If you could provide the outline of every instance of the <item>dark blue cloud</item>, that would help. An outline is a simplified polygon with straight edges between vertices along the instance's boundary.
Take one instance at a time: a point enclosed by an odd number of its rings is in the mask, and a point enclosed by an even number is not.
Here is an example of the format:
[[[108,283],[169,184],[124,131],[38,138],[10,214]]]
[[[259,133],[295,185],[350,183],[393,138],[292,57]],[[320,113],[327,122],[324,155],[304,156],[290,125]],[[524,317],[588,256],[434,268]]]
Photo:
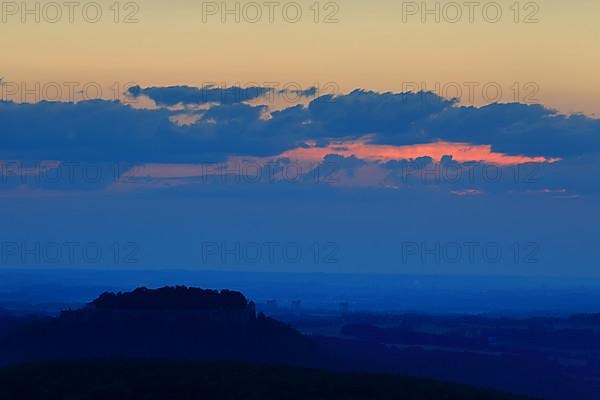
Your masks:
[[[320,134],[336,137],[354,136],[368,134],[377,134],[384,138],[393,137],[395,142],[407,144],[429,141],[431,137],[424,137],[420,125],[441,112],[451,107],[455,104],[453,100],[446,100],[432,94],[416,93],[378,93],[370,91],[356,90],[347,95],[334,97],[330,95],[320,97],[311,102],[308,108],[309,117]]]
[[[164,151],[174,150],[181,146],[182,141],[174,133],[174,126],[169,120],[169,113],[162,110],[137,110],[117,102],[96,100],[76,103],[42,102],[34,104],[19,104],[11,102],[0,102],[0,119],[2,123],[2,147],[0,153],[4,159],[22,159],[41,160],[63,159],[114,160],[123,160],[143,154],[149,155]],[[155,148],[158,143],[168,147]]]
[[[207,86],[199,88],[187,86],[154,87],[142,88],[139,86],[135,86],[128,89],[128,94],[134,97],[146,96],[152,99],[160,106],[174,106],[178,104],[204,104],[209,103],[234,104],[252,100],[259,98],[273,90],[267,87],[248,87],[244,88],[235,86],[226,88],[220,88],[212,86]]]
[[[318,88],[315,86],[313,86],[305,89],[285,89],[279,90],[280,95],[281,94],[287,94],[287,93],[295,95],[302,97],[314,97],[318,95]]]
[[[550,157],[567,157],[585,153],[595,153],[600,151],[600,120],[581,115],[564,115],[538,105],[513,104],[493,104],[479,108],[471,107],[452,107],[424,122],[423,126],[431,136],[435,135],[444,140],[480,144],[491,144],[494,151],[510,154],[519,154]],[[393,143],[394,139],[384,138]]]
[[[136,109],[117,102],[97,100],[77,103],[44,102],[33,104],[19,104],[11,102],[0,102],[0,119],[2,123],[2,144],[0,155],[5,160],[67,160],[110,161],[117,160],[139,162],[201,162],[220,161],[231,155],[274,155],[295,146],[298,141],[279,135],[269,128],[269,122],[261,118],[264,108],[242,104],[222,105],[209,109],[197,123],[191,126],[177,126],[169,119],[177,113],[163,109],[155,110]]]
[[[170,120],[178,112],[164,109],[150,110],[136,109],[118,102],[94,101],[74,103],[43,102],[32,104],[0,103],[0,119],[2,123],[2,149],[0,153],[4,159],[71,159],[81,157],[90,160],[124,160],[142,162],[200,162],[220,160],[232,155],[268,156],[301,146],[309,139],[323,145],[341,138],[357,139],[369,134],[373,143],[397,145],[423,144],[438,141],[462,142],[491,145],[494,151],[517,155],[565,158],[600,153],[600,120],[581,115],[563,115],[538,105],[510,104],[494,104],[479,108],[458,106],[454,100],[443,99],[431,93],[378,93],[358,90],[343,96],[323,96],[311,101],[307,107],[297,105],[269,114],[268,107],[237,102],[216,105],[205,111],[197,111],[198,122],[179,127]],[[172,88],[155,88],[159,94],[164,89],[165,103],[180,102],[182,97],[173,95]]]

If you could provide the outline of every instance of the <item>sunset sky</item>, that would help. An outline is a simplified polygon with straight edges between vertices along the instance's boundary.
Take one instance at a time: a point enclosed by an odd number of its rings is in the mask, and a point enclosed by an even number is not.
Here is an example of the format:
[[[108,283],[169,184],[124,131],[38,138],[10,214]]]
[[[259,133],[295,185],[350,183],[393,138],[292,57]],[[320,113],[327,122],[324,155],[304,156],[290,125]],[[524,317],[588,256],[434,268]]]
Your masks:
[[[263,16],[255,23],[250,23],[256,12],[246,6],[249,2],[238,2],[240,22],[235,22],[235,14],[226,16],[226,23],[221,22],[221,2],[217,2],[217,15],[208,14],[207,2],[180,0],[165,2],[154,0],[139,2],[137,7],[122,1],[116,24],[113,0],[99,0],[103,14],[98,23],[86,23],[84,16],[94,17],[95,7],[83,12],[85,2],[74,10],[74,23],[68,22],[68,8],[62,7],[63,17],[54,24],[45,22],[44,11],[40,9],[41,23],[35,24],[33,15],[26,16],[28,22],[21,23],[21,7],[13,15],[4,10],[0,46],[3,52],[0,74],[15,82],[99,82],[107,86],[116,83],[135,82],[143,86],[188,85],[198,86],[208,82],[223,82],[230,86],[255,82],[297,82],[304,86],[335,81],[343,92],[357,88],[381,91],[402,91],[415,81],[430,90],[452,83],[460,84],[466,98],[469,91],[464,82],[477,82],[482,86],[495,81],[503,89],[503,101],[521,100],[534,93],[531,98],[563,112],[598,113],[600,54],[596,49],[600,36],[597,21],[600,5],[594,0],[522,2],[503,0],[497,2],[502,13],[498,23],[494,23],[497,8],[481,1],[471,10],[459,1],[461,16],[454,24],[457,8],[447,7],[448,2],[439,2],[440,23],[435,22],[436,14],[426,15],[426,23],[421,22],[420,1],[416,12],[405,2],[386,0],[371,2],[351,0],[336,3],[320,2],[317,24],[313,0],[297,1],[303,17],[296,23],[286,22],[285,15],[293,17],[296,8],[285,8],[289,1],[273,7],[273,22],[269,23],[269,8],[258,1]],[[474,104],[487,103],[480,88],[475,90]],[[444,93],[454,97],[456,90],[448,87]],[[518,95],[511,87],[516,83],[522,88]],[[228,1],[226,6],[234,11],[236,2]],[[434,11],[436,2],[424,3]],[[48,8],[46,20],[56,13]],[[538,88],[523,88],[532,81]],[[138,23],[124,23],[129,16]]]
[[[595,238],[600,216],[600,74],[600,3],[594,0],[522,2],[511,0],[478,3],[428,2],[423,14],[423,2],[373,1],[251,3],[147,0],[139,3],[81,2],[72,9],[52,3],[2,3],[0,22],[0,197],[6,215],[1,243],[38,243],[80,240],[137,242],[144,267],[240,268],[233,265],[202,264],[198,250],[203,242],[292,241],[307,247],[316,241],[338,245],[341,262],[333,266],[307,262],[280,266],[285,271],[356,272],[600,276],[595,266],[599,253]],[[520,253],[499,263],[403,263],[399,250],[406,241],[430,244],[451,242],[499,242],[507,255],[535,244],[539,263],[526,264]],[[3,252],[4,264],[33,263]],[[248,269],[270,270],[270,265],[251,265]]]

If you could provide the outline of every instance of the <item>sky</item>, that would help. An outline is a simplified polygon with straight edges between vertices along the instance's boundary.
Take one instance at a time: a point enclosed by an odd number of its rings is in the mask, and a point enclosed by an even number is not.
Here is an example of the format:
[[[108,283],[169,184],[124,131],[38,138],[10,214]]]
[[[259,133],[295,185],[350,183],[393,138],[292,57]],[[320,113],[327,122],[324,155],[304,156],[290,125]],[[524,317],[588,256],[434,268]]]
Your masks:
[[[402,2],[387,0],[368,2],[353,0],[335,3],[301,0],[297,2],[277,2],[272,6],[248,7],[249,2],[237,2],[239,13],[221,15],[223,10],[235,10],[236,2],[204,2],[177,0],[168,3],[152,0],[134,3],[99,0],[94,8],[84,1],[72,8],[60,7],[61,17],[57,18],[57,11],[41,2],[37,13],[23,15],[25,7],[9,8],[10,2],[3,2],[1,47],[3,51],[2,74],[13,82],[98,82],[106,86],[135,82],[143,86],[189,85],[200,86],[208,82],[223,82],[227,85],[274,82],[284,85],[293,81],[305,86],[335,82],[342,92],[358,88],[382,91],[402,91],[415,83],[433,91],[439,85],[451,97],[458,91],[452,84],[459,84],[467,101],[469,90],[465,83],[500,84],[504,100],[535,100],[564,112],[598,113],[599,77],[600,57],[595,50],[598,42],[597,16],[600,12],[600,5],[593,0],[520,2],[510,0],[475,2],[471,7],[462,2]],[[472,103],[487,103],[481,89],[476,89]],[[427,10],[435,10],[437,5],[439,12],[422,15]],[[496,93],[490,92],[486,99],[496,99]],[[24,2],[34,10],[34,2]]]
[[[0,199],[5,229],[0,234],[0,265],[11,267],[134,268],[187,268],[238,271],[554,276],[599,278],[596,231],[600,218],[600,122],[597,117],[600,93],[599,4],[594,1],[400,2],[396,1],[292,2],[121,2],[108,1],[72,3],[1,3],[0,34]]]

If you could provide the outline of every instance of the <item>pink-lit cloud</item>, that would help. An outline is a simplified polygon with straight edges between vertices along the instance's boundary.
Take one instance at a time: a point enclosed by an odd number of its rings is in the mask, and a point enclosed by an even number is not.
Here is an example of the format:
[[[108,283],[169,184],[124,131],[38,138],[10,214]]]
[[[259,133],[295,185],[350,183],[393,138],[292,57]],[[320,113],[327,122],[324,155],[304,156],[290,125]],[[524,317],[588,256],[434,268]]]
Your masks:
[[[501,165],[509,165],[529,163],[555,162],[559,159],[540,157],[517,156],[494,152],[491,145],[474,145],[466,143],[437,142],[433,143],[408,145],[404,146],[382,145],[369,143],[368,138],[362,140],[334,142],[324,147],[318,147],[313,144],[308,146],[287,151],[280,155],[281,158],[288,158],[296,160],[302,160],[317,161],[322,160],[325,156],[333,154],[348,157],[353,156],[359,159],[370,161],[384,162],[396,160],[409,160],[427,156],[437,161],[447,155],[452,156],[453,160],[459,162],[477,161]]]
[[[386,187],[386,175],[390,172],[381,168],[381,164],[389,161],[412,160],[421,157],[430,157],[436,162],[449,155],[457,162],[481,162],[503,166],[527,163],[552,163],[559,160],[552,158],[509,155],[492,151],[491,145],[474,145],[466,143],[437,142],[433,143],[401,146],[372,144],[368,137],[360,140],[331,142],[326,146],[318,146],[314,143],[307,143],[305,147],[296,148],[271,157],[231,157],[223,164],[147,164],[139,167],[137,177],[143,178],[145,184],[151,187],[206,183],[201,177],[253,173],[256,168],[264,168],[263,174],[268,175],[272,172],[265,172],[280,160],[288,160],[297,164],[306,176],[329,155],[336,155],[344,157],[354,157],[367,163],[355,169],[350,176],[343,168],[339,172],[339,186],[367,187],[372,186]],[[478,189],[453,192],[456,196],[476,196],[482,194]],[[272,175],[274,181],[283,179],[280,170]],[[250,172],[244,171],[251,165]],[[162,185],[157,181],[163,181]]]

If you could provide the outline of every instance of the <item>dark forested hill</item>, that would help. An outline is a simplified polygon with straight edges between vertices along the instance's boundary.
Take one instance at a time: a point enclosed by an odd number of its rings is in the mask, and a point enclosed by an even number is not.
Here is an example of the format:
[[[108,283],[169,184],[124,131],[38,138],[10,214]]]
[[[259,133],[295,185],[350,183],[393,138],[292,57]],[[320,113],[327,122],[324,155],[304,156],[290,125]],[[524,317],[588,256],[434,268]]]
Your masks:
[[[466,400],[482,399],[499,400],[514,400],[526,398],[432,381],[362,373],[345,374],[315,370],[276,366],[262,366],[234,363],[207,363],[145,360],[147,361],[86,361],[34,364],[0,369],[0,398],[14,400],[64,400],[68,399],[89,400],[128,400],[135,399],[156,400],[175,399],[179,400],[206,399],[233,400],[392,400]]]
[[[316,344],[285,324],[255,312],[254,303],[250,302],[239,292],[202,290],[179,286],[154,290],[140,288],[132,292],[115,294],[105,293],[82,309],[64,312],[57,318],[32,321],[0,336],[0,365],[47,360],[106,358],[161,358],[274,362],[305,365],[318,363],[319,358]]]
[[[141,310],[241,310],[249,308],[254,309],[253,303],[248,301],[242,293],[228,290],[221,291],[180,286],[166,287],[152,290],[142,287],[130,292],[121,292],[117,293],[105,292],[89,304],[87,308],[104,309]]]

